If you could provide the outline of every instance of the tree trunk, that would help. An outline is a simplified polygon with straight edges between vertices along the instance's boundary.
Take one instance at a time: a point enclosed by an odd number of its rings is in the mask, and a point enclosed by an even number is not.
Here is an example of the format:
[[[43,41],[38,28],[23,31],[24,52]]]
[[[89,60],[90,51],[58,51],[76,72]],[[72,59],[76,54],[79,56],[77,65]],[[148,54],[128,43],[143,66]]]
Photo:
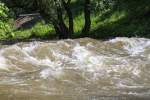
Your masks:
[[[69,34],[68,34],[71,39],[73,32],[74,34],[74,29],[73,26],[74,28],[73,21],[73,15],[71,10],[70,5],[71,0],[68,0],[66,4],[65,0],[62,0],[63,5],[67,13],[67,15],[69,19]]]
[[[84,13],[85,23],[84,27],[82,31],[83,36],[88,36],[91,26],[91,15],[90,17],[91,11],[91,4],[90,0],[85,0],[84,7]]]
[[[56,12],[57,18],[54,18],[53,15],[51,15],[44,11],[46,10],[43,8],[41,9],[40,7],[40,14],[41,14],[45,17],[44,19],[49,21],[46,22],[53,24],[53,26],[55,30],[56,34],[58,34],[60,39],[62,39],[71,38],[71,34],[72,35],[74,31],[73,30],[73,17],[70,7],[70,1],[72,0],[68,0],[67,4],[65,1],[66,0],[54,0],[55,5],[56,9]],[[63,14],[62,4],[64,6],[65,10],[67,13],[69,20],[69,28],[67,27],[64,21]],[[38,3],[38,0],[37,1]]]
[[[69,31],[67,27],[64,22],[62,9],[60,5],[58,5],[57,7],[57,11],[58,25],[59,29],[61,33],[59,33],[59,37],[60,39],[64,39],[69,38]]]
[[[54,21],[52,21],[52,24],[55,30],[56,34],[60,35],[59,36],[59,38],[63,36],[60,36],[61,31],[58,24]]]

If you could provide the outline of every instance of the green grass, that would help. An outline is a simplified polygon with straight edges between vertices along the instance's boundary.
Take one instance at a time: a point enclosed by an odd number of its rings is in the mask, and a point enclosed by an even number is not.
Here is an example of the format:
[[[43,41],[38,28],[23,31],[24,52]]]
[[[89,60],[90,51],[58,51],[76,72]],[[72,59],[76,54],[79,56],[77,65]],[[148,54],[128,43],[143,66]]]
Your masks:
[[[81,15],[74,18],[74,30],[75,34],[72,36],[75,38],[80,37],[81,33],[81,31],[84,25],[84,20],[83,19],[84,17],[82,13]]]
[[[10,37],[12,37],[10,38],[15,40],[16,39],[26,39],[30,37],[31,35],[31,31],[29,30],[19,30],[21,31],[16,31],[12,33]]]
[[[48,25],[41,23],[39,23],[35,25],[31,30],[32,36],[35,37],[39,38],[52,37],[54,34],[55,36],[55,34],[54,30],[52,26],[47,24]]]
[[[102,13],[99,11],[97,11],[93,12],[91,16],[92,18],[91,33],[90,31],[89,37],[104,39],[108,38],[119,37],[143,37],[150,38],[150,1],[148,0],[142,1],[144,0],[118,0],[120,1],[118,6],[115,6],[111,9],[110,10],[106,10],[106,12]],[[84,24],[83,14],[81,14],[81,8],[76,8],[75,13],[76,13],[74,23],[75,21],[75,37],[80,37],[81,33],[81,30]],[[79,2],[75,3],[73,4],[75,4],[80,6]]]
[[[37,38],[46,39],[47,38],[51,39],[56,37],[56,35],[52,26],[47,24],[45,24],[42,22],[38,22],[37,24],[30,29],[22,29],[14,31],[7,35],[9,36],[5,37],[5,39],[9,39],[8,38],[13,40],[20,39],[24,39]],[[6,36],[5,34],[4,36]]]
[[[117,7],[109,11],[98,17],[97,15],[94,19],[96,19],[97,20],[93,21],[94,25],[92,27],[91,36],[95,38],[106,38],[121,37],[125,37],[123,36],[130,37],[136,36],[143,37],[148,37],[149,39],[150,33],[150,28],[149,30],[150,24],[150,13],[149,15],[150,9],[150,1],[146,0],[145,1],[141,0],[138,1],[134,0],[120,0],[124,3],[122,3]]]

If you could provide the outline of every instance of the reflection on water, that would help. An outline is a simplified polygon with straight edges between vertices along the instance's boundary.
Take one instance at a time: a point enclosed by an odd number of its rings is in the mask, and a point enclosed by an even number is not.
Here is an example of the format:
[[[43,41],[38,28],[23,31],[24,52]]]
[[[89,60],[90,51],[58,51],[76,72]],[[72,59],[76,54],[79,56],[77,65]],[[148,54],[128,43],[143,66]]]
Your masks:
[[[48,41],[44,42],[40,42],[20,43],[13,45],[6,46],[1,46],[0,53],[0,98],[3,100],[97,100],[102,96],[111,96],[107,100],[112,100],[111,97],[113,98],[117,96],[141,98],[147,99],[150,98],[150,40],[141,38],[117,38],[112,40],[106,41],[100,41],[87,38],[82,39],[70,40],[64,40],[53,42]]]

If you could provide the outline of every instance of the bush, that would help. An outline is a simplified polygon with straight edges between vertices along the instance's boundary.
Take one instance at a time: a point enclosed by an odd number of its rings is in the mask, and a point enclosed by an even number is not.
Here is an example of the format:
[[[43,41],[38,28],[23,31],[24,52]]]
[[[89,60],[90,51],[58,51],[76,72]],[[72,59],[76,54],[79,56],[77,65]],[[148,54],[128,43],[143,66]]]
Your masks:
[[[8,18],[9,9],[5,6],[5,4],[0,2],[0,20],[4,20]]]
[[[11,35],[12,39],[26,39],[30,37],[31,35],[31,31],[29,30],[22,30],[13,32],[12,33]]]
[[[9,10],[7,6],[5,6],[5,4],[1,2],[0,3],[0,39],[1,39],[5,37],[6,38],[8,34],[12,32],[12,27],[9,22]]]
[[[52,27],[53,26],[42,24],[43,23],[39,23],[35,25],[32,29],[32,35],[36,37],[45,37],[49,35],[49,33],[55,33],[54,32],[54,31]],[[54,34],[52,34],[52,35],[53,35]]]

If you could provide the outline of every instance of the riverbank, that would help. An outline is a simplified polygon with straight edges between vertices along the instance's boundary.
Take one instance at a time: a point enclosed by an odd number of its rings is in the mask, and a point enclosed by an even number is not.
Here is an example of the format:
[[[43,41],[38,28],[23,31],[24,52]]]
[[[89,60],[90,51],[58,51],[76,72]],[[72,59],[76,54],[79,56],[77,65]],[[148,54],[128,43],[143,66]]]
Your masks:
[[[112,7],[111,7],[105,11],[103,9],[102,12],[98,8],[98,11],[94,6],[94,4],[92,5],[93,11],[91,15],[92,24],[91,25],[91,30],[89,34],[88,33],[88,37],[100,39],[108,39],[118,37],[141,37],[150,38],[150,6],[150,2],[147,0],[143,1],[143,0],[136,1],[126,0],[121,0]],[[52,26],[53,25],[44,24],[46,23],[42,20],[33,25],[32,27],[28,28],[23,28],[16,30],[11,33],[0,33],[0,39],[6,40],[14,40],[14,41],[30,39],[34,38],[47,39],[51,40],[52,39],[57,39],[58,35],[55,32]],[[79,1],[74,0],[71,7],[72,7],[74,20],[74,29],[75,33],[74,33],[72,38],[82,38],[83,35],[81,33],[82,28],[84,24],[84,17],[82,11],[82,0],[77,0]],[[65,20],[65,23],[68,23],[68,20]]]

